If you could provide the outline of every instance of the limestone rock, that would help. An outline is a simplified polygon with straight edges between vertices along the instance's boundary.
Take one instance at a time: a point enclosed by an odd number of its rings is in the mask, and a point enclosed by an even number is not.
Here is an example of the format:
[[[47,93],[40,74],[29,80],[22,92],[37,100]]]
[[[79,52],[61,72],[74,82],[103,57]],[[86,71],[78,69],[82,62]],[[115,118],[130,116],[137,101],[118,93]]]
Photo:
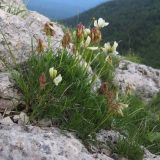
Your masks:
[[[3,4],[10,5],[12,4],[20,6],[20,5],[24,6],[24,4],[22,0],[1,0],[2,5]]]
[[[139,64],[134,63],[129,61],[123,60],[122,60],[119,65],[119,66],[116,70],[115,74],[115,78],[114,80],[117,85],[118,83],[118,85],[122,91],[125,91],[127,86],[130,85],[132,86],[133,90],[135,90],[136,94],[137,94],[141,97],[146,100],[149,100],[159,92],[160,92],[160,70],[154,68]]]
[[[108,130],[102,130],[96,134],[96,138],[98,142],[99,140],[99,142],[107,144],[108,143],[114,144],[118,142],[117,141],[120,139],[118,138],[123,138],[121,139],[125,138],[121,135],[119,134],[121,133],[112,130],[106,131]]]
[[[20,16],[24,16],[27,12],[27,10],[23,2],[23,0],[1,0],[0,3],[1,8],[0,6],[0,8],[9,13]]]
[[[160,156],[155,155],[151,153],[146,149],[145,148],[144,160],[160,160]]]
[[[16,160],[77,160],[101,160],[112,160],[112,159],[104,155],[99,154],[95,155],[90,154],[87,150],[78,139],[77,139],[71,134],[70,133],[62,134],[59,129],[55,128],[51,128],[41,129],[39,127],[27,126],[10,125],[6,125],[0,124],[0,154],[1,160],[5,160],[9,159]]]
[[[37,44],[38,39],[42,39],[47,47],[48,41],[47,37],[44,32],[44,27],[45,23],[51,21],[46,17],[41,15],[36,12],[29,12],[24,18],[14,15],[8,13],[0,9],[0,31],[1,29],[0,36],[0,58],[7,63],[11,64],[24,62],[32,53],[32,47],[35,52],[37,45]],[[51,47],[54,51],[61,46],[61,41],[63,34],[63,32],[61,28],[58,24],[54,23],[53,22],[53,27],[55,31],[55,36],[51,38]],[[4,70],[4,65],[0,60],[0,70]]]
[[[7,110],[11,110],[17,106],[20,102],[21,96],[18,92],[14,85],[14,83],[11,79],[11,75],[9,73],[5,72],[6,73],[0,73],[0,112],[1,112],[7,109]]]
[[[29,118],[26,113],[22,112],[21,112],[19,116],[18,124],[19,123],[20,124],[24,124],[24,125],[29,123]]]
[[[4,125],[9,125],[13,124],[13,122],[10,117],[6,117],[2,119],[0,119],[0,123]]]
[[[50,119],[45,118],[47,119],[43,119],[39,121],[38,122],[38,126],[45,127],[51,127],[52,125],[52,120]]]

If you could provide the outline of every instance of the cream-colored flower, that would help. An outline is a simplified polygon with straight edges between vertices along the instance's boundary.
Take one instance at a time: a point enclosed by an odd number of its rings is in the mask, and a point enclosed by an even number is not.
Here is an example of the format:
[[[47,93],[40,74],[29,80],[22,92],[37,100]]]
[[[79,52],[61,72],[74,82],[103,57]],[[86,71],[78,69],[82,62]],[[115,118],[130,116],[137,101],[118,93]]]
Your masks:
[[[115,41],[112,47],[111,44],[109,42],[105,43],[103,48],[102,49],[104,53],[109,54],[118,55],[119,53],[117,51],[118,43]]]
[[[57,70],[53,69],[55,68],[53,67],[49,69],[49,73],[51,78],[54,79],[57,75]]]
[[[123,115],[123,111],[124,109],[128,108],[128,104],[120,103],[118,103],[117,113],[121,115],[122,117]]]
[[[56,78],[54,78],[53,82],[54,82],[57,87],[58,85],[62,80],[62,77],[60,73]]]
[[[88,47],[86,48],[93,51],[98,50],[98,47]]]
[[[84,35],[87,36],[91,33],[90,29],[89,28],[85,28],[84,31]]]
[[[108,52],[111,48],[111,46],[109,42],[108,42],[104,44],[104,48],[102,48],[102,49],[104,53],[108,53]]]
[[[113,49],[115,52],[118,46],[118,43],[115,41],[112,48],[113,48]]]
[[[104,18],[99,18],[99,19],[94,21],[94,26],[98,28],[102,28],[109,25],[110,24],[103,19]]]
[[[88,47],[90,45],[91,41],[91,40],[90,36],[88,36],[84,44],[84,47]]]

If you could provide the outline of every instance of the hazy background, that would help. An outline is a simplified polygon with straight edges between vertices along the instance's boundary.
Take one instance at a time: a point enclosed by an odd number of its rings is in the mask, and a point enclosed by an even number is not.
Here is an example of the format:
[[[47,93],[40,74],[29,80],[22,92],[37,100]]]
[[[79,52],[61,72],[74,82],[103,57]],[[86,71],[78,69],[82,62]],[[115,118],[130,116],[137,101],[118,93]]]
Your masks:
[[[39,12],[53,19],[58,19],[56,20],[67,18],[73,16],[91,8],[103,2],[110,1],[108,0],[29,0],[27,3],[27,5],[30,10],[34,10]]]

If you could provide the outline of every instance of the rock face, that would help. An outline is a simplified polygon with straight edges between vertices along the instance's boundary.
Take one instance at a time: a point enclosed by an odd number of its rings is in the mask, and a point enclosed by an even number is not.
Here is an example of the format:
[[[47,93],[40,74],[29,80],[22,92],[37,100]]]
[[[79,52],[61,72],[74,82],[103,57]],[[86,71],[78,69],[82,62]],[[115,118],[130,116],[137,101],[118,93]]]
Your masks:
[[[21,127],[23,126],[13,125],[6,125],[0,124],[0,154],[1,160],[10,160],[8,159],[16,160],[97,160],[112,160],[112,159],[104,155],[99,154],[93,155],[89,153],[79,140],[76,139],[72,134],[68,133],[62,134],[59,129],[55,128],[41,129],[37,127],[29,126]]]
[[[122,60],[119,65],[120,66],[116,69],[115,76],[115,82],[124,92],[129,84],[134,91],[135,89],[136,94],[137,94],[146,100],[149,100],[159,92],[160,92],[160,70],[156,69],[154,69],[151,67],[150,67],[143,65],[134,63],[129,61],[123,60]]]
[[[28,14],[24,17],[23,18],[15,15],[13,15],[2,10],[0,10],[0,31],[1,29],[0,36],[0,58],[10,63],[10,64],[19,63],[24,61],[31,55],[32,51],[32,45],[33,47],[34,51],[37,46],[37,42],[40,38],[45,44],[47,47],[47,37],[44,32],[44,27],[45,23],[50,21],[49,19],[35,12],[28,12]],[[59,24],[53,23],[53,26],[55,33],[54,37],[51,38],[51,47],[54,51],[55,50],[61,46],[61,41],[63,34],[61,27],[57,25]],[[4,70],[4,66],[2,62],[0,62],[0,70]]]
[[[0,3],[1,8],[0,6],[0,8],[5,11],[12,14],[20,16],[24,16],[27,12],[27,10],[22,0],[1,0]]]
[[[1,4],[4,5],[9,6],[14,5],[17,6],[15,5],[20,6],[24,6],[24,4],[22,0],[1,0]]]
[[[11,79],[11,75],[10,74],[6,72],[7,73],[0,73],[0,112],[1,112],[5,110],[11,110],[15,108],[15,106],[17,106],[19,104],[20,100],[20,94],[17,93],[19,92],[15,89],[14,84]]]

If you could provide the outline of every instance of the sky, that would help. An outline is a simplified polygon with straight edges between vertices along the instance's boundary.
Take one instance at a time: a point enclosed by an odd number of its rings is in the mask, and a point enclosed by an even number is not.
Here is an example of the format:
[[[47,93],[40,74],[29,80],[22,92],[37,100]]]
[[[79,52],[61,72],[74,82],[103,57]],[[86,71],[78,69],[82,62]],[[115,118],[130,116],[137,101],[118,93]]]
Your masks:
[[[109,1],[107,0],[28,0],[27,5],[30,10],[34,10],[39,12],[51,18],[56,19],[62,19],[70,17],[78,14],[95,6],[103,2]]]

